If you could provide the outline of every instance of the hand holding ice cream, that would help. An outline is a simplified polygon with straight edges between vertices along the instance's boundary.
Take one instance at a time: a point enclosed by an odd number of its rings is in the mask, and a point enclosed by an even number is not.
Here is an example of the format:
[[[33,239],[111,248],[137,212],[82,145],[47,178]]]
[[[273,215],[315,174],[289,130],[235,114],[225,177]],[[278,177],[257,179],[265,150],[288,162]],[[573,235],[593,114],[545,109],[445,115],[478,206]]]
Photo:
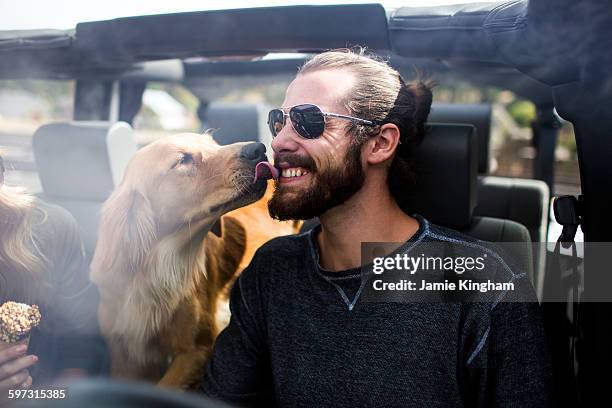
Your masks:
[[[0,306],[0,343],[11,344],[21,342],[28,342],[31,329],[35,327],[40,323],[41,315],[37,305],[30,306],[22,303],[13,302],[9,301]],[[0,344],[0,350],[4,347]]]
[[[40,311],[36,305],[32,306],[15,302],[7,302],[0,307],[0,403],[4,395],[9,389],[22,388],[29,388],[32,384],[32,380],[27,369],[37,362],[38,358],[32,355],[25,355],[28,346],[30,331],[40,323],[41,317]]]

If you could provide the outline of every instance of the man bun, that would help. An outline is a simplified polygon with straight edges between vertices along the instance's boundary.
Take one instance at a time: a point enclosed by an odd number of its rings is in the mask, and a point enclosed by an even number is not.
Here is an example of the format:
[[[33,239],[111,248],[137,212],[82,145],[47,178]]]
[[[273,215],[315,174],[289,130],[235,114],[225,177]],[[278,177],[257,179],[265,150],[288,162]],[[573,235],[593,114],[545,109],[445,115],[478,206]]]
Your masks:
[[[430,113],[433,96],[431,88],[433,87],[432,81],[420,79],[415,80],[410,82],[406,86],[408,90],[413,96],[415,103],[413,117],[413,121],[415,129],[415,139],[417,144],[420,144],[424,138],[426,130],[425,124]]]

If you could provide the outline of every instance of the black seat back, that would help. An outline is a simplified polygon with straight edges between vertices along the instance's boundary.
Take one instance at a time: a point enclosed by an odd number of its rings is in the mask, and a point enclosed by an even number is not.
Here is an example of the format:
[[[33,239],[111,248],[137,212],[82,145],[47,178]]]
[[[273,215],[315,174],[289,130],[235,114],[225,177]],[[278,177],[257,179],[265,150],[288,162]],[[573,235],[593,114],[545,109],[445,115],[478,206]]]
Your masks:
[[[453,123],[470,124],[474,126],[476,131],[478,147],[478,174],[487,174],[489,170],[489,150],[492,108],[490,104],[462,104],[438,103],[433,103],[429,117],[429,121],[435,123]]]
[[[472,124],[477,128],[478,148],[478,171],[481,175],[478,179],[478,204],[474,210],[474,215],[478,216],[499,218],[514,221],[527,227],[532,242],[537,243],[547,242],[548,213],[550,194],[549,189],[545,182],[538,180],[488,176],[489,166],[489,150],[492,116],[492,109],[490,104],[453,104],[437,103],[432,106],[432,110],[429,117],[431,121],[446,123],[459,123]],[[540,294],[543,283],[546,257],[544,245],[534,246],[533,258],[534,284]]]
[[[239,142],[248,142],[253,141],[263,143],[266,147],[268,152],[271,153],[271,143],[272,137],[267,125],[267,117],[270,107],[264,104],[236,103],[215,102],[210,104],[205,115],[205,126],[213,130],[213,137],[219,144],[224,145]]]

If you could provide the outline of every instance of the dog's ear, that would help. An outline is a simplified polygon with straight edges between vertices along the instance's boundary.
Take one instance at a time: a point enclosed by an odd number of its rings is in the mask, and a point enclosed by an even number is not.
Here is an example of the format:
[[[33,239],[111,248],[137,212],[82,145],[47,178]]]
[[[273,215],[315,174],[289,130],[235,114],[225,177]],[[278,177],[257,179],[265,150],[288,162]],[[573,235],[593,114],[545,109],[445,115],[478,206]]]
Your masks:
[[[92,278],[96,273],[104,274],[111,270],[135,272],[142,266],[146,257],[150,252],[157,235],[157,228],[152,207],[148,199],[137,190],[119,190],[113,193],[104,205],[100,222],[98,240],[92,264]]]
[[[153,244],[156,240],[157,234],[157,227],[155,222],[153,210],[149,201],[145,196],[138,192],[132,192],[129,202],[124,235],[125,242],[128,247],[128,257],[134,266],[141,265],[147,254],[149,254]]]
[[[222,217],[220,217],[212,226],[210,231],[214,234],[220,238],[224,237],[223,236],[223,224]]]
[[[244,255],[246,247],[246,231],[242,223],[238,220],[231,216],[225,216],[223,220],[224,228],[224,239],[219,239],[210,235],[207,237],[206,252],[206,269],[209,275],[215,276],[219,288],[224,286],[236,277],[240,263]]]

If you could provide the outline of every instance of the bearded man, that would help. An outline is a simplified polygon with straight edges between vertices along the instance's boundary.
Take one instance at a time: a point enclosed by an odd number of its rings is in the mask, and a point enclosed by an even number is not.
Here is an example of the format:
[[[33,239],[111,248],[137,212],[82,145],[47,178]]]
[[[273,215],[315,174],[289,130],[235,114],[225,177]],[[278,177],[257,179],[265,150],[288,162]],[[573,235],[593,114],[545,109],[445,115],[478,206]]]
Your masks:
[[[231,323],[218,337],[201,388],[209,396],[246,406],[329,407],[514,406],[546,406],[550,399],[550,367],[540,315],[535,297],[526,302],[505,302],[515,295],[503,293],[496,301],[476,303],[362,302],[362,242],[402,242],[395,252],[408,254],[415,245],[427,242],[452,242],[456,248],[480,247],[480,242],[434,225],[419,215],[409,216],[397,205],[396,197],[411,176],[410,151],[423,139],[432,96],[429,86],[420,80],[406,83],[392,67],[361,52],[338,50],[322,53],[307,61],[287,90],[283,106],[270,112],[269,119],[276,168],[280,174],[269,208],[271,216],[281,220],[319,218],[321,225],[302,235],[274,239],[263,246],[234,285],[231,296]],[[511,269],[496,252],[489,252],[487,268],[533,295],[527,276]]]

